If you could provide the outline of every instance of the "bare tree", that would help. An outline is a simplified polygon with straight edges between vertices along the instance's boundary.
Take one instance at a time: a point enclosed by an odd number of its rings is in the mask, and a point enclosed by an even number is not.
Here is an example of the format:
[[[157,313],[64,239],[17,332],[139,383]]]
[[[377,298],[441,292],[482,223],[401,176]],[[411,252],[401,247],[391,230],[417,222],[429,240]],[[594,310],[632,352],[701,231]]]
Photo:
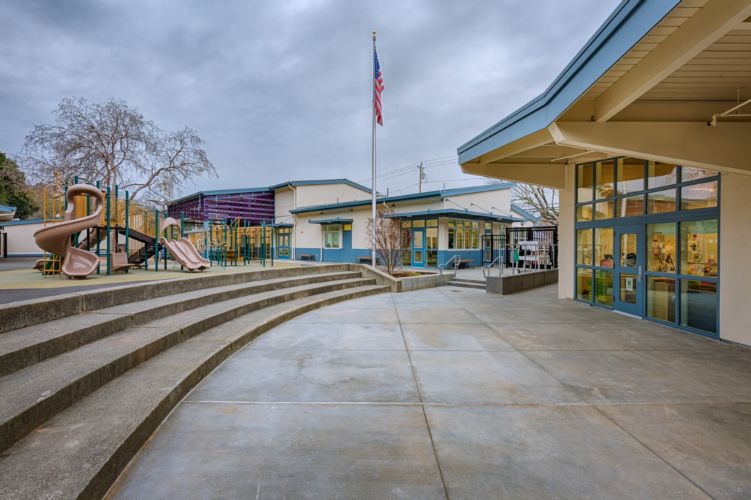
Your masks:
[[[397,219],[386,217],[390,213],[385,210],[380,210],[376,216],[375,229],[375,241],[370,243],[375,247],[377,255],[381,260],[386,271],[392,275],[401,267],[401,225]],[[370,217],[367,230],[369,235],[373,235],[373,219]]]
[[[200,175],[217,175],[203,148],[203,142],[195,131],[187,127],[174,132],[164,132],[135,109],[129,107],[125,102],[112,99],[103,103],[91,103],[81,98],[64,98],[54,113],[55,123],[51,125],[39,125],[27,136],[21,161],[35,181],[49,182],[57,171],[65,176],[77,176],[90,182],[99,181],[105,185],[117,185],[130,190],[134,198],[140,194],[149,201],[162,204],[174,197],[180,186]]]
[[[513,187],[512,200],[525,210],[530,212],[539,217],[541,223],[547,225],[557,225],[559,220],[559,199],[557,190],[537,185],[518,183]]]

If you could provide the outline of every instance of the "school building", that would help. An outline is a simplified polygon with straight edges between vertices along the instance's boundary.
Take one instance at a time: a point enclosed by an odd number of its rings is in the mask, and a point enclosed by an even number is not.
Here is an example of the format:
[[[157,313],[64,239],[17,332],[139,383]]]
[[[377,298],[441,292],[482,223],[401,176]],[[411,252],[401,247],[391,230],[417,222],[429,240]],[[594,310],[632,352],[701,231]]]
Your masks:
[[[267,187],[198,192],[175,201],[168,208],[169,215],[204,227],[211,221],[228,221],[239,219],[254,225],[269,225],[273,231],[273,250],[275,258],[333,262],[365,262],[370,256],[369,222],[371,215],[371,190],[346,179],[291,181]],[[433,268],[453,257],[472,267],[482,264],[482,234],[500,234],[509,225],[535,225],[537,218],[511,201],[512,183],[506,182],[472,187],[440,190],[396,196],[377,196],[378,210],[384,210],[388,217],[397,219],[402,229],[402,265],[418,268]]]
[[[751,233],[749,229],[751,185],[751,0],[624,0],[561,73],[541,95],[458,148],[459,162],[464,172],[511,181],[534,183],[560,189],[559,266],[558,295],[697,333],[751,345],[751,259]]]

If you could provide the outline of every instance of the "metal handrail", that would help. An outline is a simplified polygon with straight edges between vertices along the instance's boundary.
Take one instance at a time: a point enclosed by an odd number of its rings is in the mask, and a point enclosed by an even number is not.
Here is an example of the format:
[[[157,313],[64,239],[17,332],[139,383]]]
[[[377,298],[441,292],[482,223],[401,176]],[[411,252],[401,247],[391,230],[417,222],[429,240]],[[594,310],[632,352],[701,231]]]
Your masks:
[[[490,274],[489,271],[493,268],[494,264],[499,263],[498,269],[502,269],[501,265],[500,265],[502,257],[505,259],[505,255],[502,254],[497,257],[490,263],[488,264],[483,267],[483,277],[488,278]]]
[[[438,264],[439,274],[443,275],[442,274],[443,269],[451,263],[454,262],[454,269],[458,269],[459,261],[461,257],[459,254],[455,254],[447,261],[442,264]]]

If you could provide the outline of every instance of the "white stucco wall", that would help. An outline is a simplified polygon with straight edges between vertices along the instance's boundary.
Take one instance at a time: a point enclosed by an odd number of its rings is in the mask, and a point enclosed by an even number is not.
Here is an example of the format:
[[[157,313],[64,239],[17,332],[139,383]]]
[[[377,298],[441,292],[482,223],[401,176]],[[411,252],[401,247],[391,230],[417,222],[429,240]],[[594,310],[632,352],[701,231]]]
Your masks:
[[[453,196],[449,197],[448,200],[444,200],[443,206],[448,209],[455,208],[461,208],[456,205],[458,205],[470,211],[481,212],[491,211],[497,213],[492,207],[496,207],[507,215],[513,215],[510,210],[511,200],[511,189],[500,190]],[[472,203],[480,206],[472,206]]]
[[[559,261],[558,294],[559,298],[572,298],[574,289],[574,242],[575,194],[575,165],[567,165],[565,169],[565,189],[559,190]]]
[[[285,187],[275,190],[275,217],[277,223],[286,222],[291,222],[290,211],[295,208],[294,199],[295,195],[294,188]]]
[[[751,232],[749,228],[749,219],[751,215],[751,175],[724,174],[721,179],[720,250],[720,302],[719,321],[721,338],[751,346],[751,301],[750,297],[751,285]]]
[[[42,255],[43,251],[37,246],[33,237],[33,233],[37,230],[43,227],[43,223],[15,225],[4,226],[4,230],[8,235],[7,239],[8,243],[8,256],[31,255]]]
[[[296,186],[297,198],[296,202],[297,208],[316,205],[329,204],[368,199],[370,195],[369,193],[346,184],[323,184],[319,185],[308,185]]]

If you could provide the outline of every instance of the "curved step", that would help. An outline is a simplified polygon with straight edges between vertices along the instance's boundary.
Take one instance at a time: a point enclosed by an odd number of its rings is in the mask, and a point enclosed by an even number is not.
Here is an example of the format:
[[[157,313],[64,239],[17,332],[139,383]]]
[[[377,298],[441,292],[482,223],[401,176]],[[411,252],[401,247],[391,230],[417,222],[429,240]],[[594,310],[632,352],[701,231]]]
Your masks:
[[[247,313],[284,302],[312,295],[373,284],[375,280],[363,278],[353,278],[317,284],[311,284],[259,293],[196,308],[128,328],[81,347],[17,371],[0,379],[0,452],[61,410],[142,362],[195,335]]]
[[[326,265],[250,271],[227,274],[215,274],[197,275],[181,278],[132,284],[97,290],[78,292],[56,297],[48,297],[0,305],[0,333],[9,331],[87,312],[99,310],[116,305],[149,300],[170,295],[228,285],[238,284],[283,277],[298,276],[332,272],[350,271],[354,269],[353,264],[326,264]]]
[[[130,327],[205,305],[228,300],[256,293],[308,284],[327,282],[340,279],[351,279],[362,277],[359,271],[346,271],[309,274],[300,276],[282,277],[198,290],[118,305],[51,321],[0,334],[0,377],[46,359],[72,350]]]
[[[161,422],[184,396],[202,379],[224,360],[260,334],[302,313],[349,299],[391,291],[388,285],[367,285],[299,298],[246,314],[206,331],[146,361],[112,381],[49,420],[45,425],[7,450],[0,462],[0,498],[95,498],[103,496],[123,469]]]

